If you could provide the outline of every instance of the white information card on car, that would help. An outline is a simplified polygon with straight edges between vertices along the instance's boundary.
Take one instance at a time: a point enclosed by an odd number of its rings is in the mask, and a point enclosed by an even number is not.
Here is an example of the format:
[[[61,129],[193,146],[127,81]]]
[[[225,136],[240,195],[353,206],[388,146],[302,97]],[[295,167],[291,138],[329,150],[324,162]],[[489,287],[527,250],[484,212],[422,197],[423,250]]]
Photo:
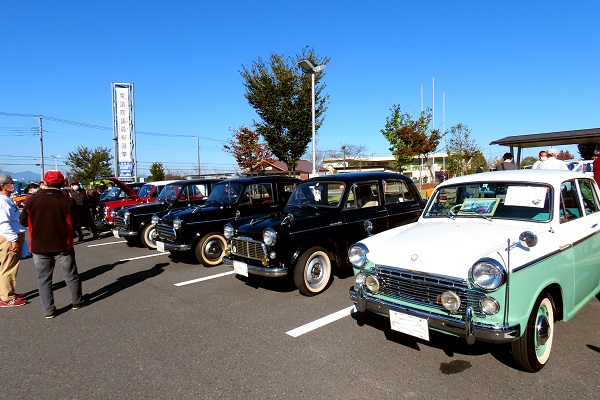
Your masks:
[[[389,315],[391,325],[391,329],[416,337],[429,341],[429,331],[427,319],[421,318],[390,310]]]
[[[120,237],[118,231],[119,230],[112,230],[113,236],[117,238],[119,238]]]
[[[248,268],[246,263],[234,260],[233,263],[234,270],[236,274],[242,275],[246,277],[248,277]]]
[[[165,242],[157,241],[156,242],[157,250],[160,252],[165,252],[164,243]]]

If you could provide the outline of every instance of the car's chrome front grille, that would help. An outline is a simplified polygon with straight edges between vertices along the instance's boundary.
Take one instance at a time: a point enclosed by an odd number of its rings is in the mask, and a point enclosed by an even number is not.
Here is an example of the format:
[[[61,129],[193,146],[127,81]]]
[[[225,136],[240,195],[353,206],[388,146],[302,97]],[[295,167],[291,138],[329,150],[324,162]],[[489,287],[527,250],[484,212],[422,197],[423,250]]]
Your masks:
[[[451,291],[458,295],[461,302],[458,314],[464,314],[467,306],[472,306],[476,315],[483,315],[480,304],[480,300],[486,296],[484,291],[468,287],[466,280],[452,278],[445,276],[417,273],[412,271],[377,265],[377,274],[380,279],[381,284],[379,293],[399,300],[421,305],[437,308],[441,310],[447,310],[441,305],[440,296],[446,291]]]
[[[174,242],[176,239],[176,232],[172,225],[161,223],[159,223],[156,228],[159,239],[164,240],[170,241]]]
[[[252,239],[243,237],[237,238],[232,238],[231,243],[231,253],[238,256],[258,260],[263,260],[266,256],[266,249],[263,243]]]
[[[117,217],[114,217],[114,228],[118,230],[128,230],[128,225],[123,217],[119,216],[115,216]]]

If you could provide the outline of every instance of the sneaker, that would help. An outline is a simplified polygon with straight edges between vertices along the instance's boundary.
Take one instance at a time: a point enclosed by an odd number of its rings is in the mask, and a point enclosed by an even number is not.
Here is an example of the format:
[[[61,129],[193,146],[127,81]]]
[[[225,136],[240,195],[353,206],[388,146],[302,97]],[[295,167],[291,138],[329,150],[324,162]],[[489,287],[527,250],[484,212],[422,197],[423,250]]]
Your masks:
[[[53,312],[52,314],[46,315],[45,318],[48,319],[52,319],[56,316],[55,315]]]
[[[0,299],[0,307],[4,308],[7,307],[16,307],[25,305],[27,302],[27,300],[20,299],[14,298],[14,299],[7,301],[1,301]]]
[[[85,306],[89,303],[90,299],[89,294],[84,294],[82,297],[80,302],[72,305],[72,309],[75,310],[79,309]]]
[[[23,293],[15,293],[14,296],[15,299],[21,299],[25,297],[25,294]]]

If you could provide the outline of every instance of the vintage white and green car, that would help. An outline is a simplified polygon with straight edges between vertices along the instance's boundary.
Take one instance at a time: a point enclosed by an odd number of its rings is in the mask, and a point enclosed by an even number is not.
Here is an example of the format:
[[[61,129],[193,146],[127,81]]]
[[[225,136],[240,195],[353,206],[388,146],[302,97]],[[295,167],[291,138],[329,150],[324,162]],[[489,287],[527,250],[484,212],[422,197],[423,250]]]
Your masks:
[[[430,330],[465,337],[470,345],[476,340],[511,344],[513,358],[519,368],[532,372],[540,370],[548,361],[554,338],[553,324],[559,320],[568,321],[600,292],[600,193],[594,180],[588,175],[566,171],[540,170],[519,170],[482,173],[450,179],[436,188],[417,222],[383,232],[360,241],[349,249],[349,259],[353,266],[356,284],[350,290],[350,297],[356,305],[357,317],[365,318],[368,311],[388,317],[393,329],[428,341]]]

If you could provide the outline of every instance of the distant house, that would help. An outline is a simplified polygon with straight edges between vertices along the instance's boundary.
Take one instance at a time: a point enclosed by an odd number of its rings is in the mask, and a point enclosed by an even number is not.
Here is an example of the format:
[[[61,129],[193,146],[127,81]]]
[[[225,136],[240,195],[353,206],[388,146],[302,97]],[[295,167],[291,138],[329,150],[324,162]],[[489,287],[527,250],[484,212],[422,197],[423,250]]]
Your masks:
[[[286,164],[281,161],[275,161],[271,162],[264,160],[256,164],[251,168],[245,171],[244,170],[244,175],[289,175],[289,170]],[[312,163],[304,160],[299,160],[295,170],[295,175],[303,180],[308,179],[312,171]],[[327,169],[321,167],[316,169],[319,175],[324,175],[328,173]]]

